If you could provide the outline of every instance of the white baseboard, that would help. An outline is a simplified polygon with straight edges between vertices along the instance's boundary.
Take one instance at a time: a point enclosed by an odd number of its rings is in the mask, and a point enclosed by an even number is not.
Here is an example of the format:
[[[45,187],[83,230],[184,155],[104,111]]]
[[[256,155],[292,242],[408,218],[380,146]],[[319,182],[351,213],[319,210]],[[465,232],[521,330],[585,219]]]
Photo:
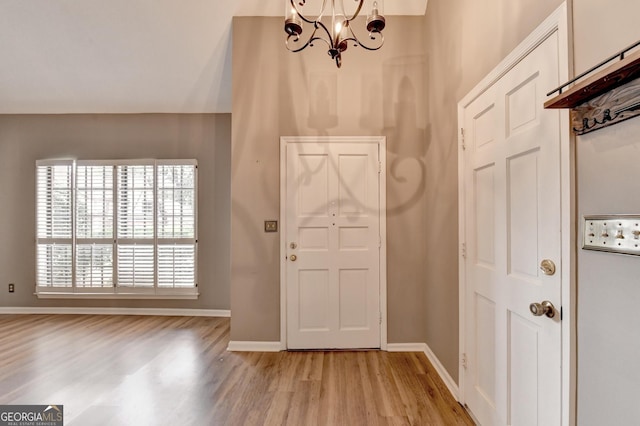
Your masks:
[[[455,399],[456,401],[460,401],[459,390],[458,384],[456,383],[444,367],[440,361],[437,357],[432,351],[427,344],[424,344],[424,352],[427,357],[434,367],[449,390]]]
[[[389,343],[387,346],[387,352],[425,352],[426,344],[422,343]]]
[[[227,351],[238,352],[279,352],[283,349],[280,341],[272,341],[274,342],[266,341],[230,341],[228,347]]]
[[[102,307],[90,308],[52,307],[0,307],[0,314],[61,314],[94,315],[141,315],[164,316],[184,316],[207,317],[230,317],[230,310],[198,309],[175,309],[153,308],[100,308]]]
[[[426,343],[397,343],[395,344],[388,344],[387,351],[392,352],[423,352],[435,369],[448,389],[456,400],[459,401],[459,387],[444,367],[440,361]]]

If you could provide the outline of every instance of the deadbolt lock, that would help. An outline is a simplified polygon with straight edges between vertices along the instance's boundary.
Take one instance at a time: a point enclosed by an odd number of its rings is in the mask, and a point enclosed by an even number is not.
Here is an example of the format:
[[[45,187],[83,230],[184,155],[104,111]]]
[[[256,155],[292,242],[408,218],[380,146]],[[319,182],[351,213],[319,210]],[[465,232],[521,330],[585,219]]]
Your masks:
[[[546,259],[541,262],[540,268],[543,272],[546,275],[550,275],[548,276],[554,275],[556,271],[556,267],[553,261],[549,260],[550,259]]]

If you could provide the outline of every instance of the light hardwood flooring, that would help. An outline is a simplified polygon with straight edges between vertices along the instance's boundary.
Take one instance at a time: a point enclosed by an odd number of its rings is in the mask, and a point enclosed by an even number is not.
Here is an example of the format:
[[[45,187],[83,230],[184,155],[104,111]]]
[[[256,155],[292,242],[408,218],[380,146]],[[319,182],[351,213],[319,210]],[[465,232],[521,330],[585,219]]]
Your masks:
[[[465,411],[452,397],[424,355],[419,353],[389,353],[380,351],[328,352],[232,353],[226,351],[229,340],[229,320],[220,318],[64,315],[0,315],[0,404],[64,404],[65,426],[115,425],[391,425],[474,425]]]

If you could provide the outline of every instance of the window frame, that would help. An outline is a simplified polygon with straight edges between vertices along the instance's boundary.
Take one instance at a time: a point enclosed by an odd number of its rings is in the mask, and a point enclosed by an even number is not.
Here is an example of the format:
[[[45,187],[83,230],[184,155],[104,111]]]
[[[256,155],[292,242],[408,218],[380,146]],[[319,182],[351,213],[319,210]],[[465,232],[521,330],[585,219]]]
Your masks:
[[[75,298],[98,299],[197,299],[199,295],[198,284],[198,165],[196,159],[142,159],[120,160],[36,160],[36,192],[35,196],[36,206],[36,276],[35,293],[38,298]],[[68,239],[38,238],[39,219],[39,189],[38,168],[57,165],[71,165],[71,226],[72,230],[71,245],[71,260],[72,280],[70,288],[38,285],[40,263],[38,257],[38,247],[43,244],[68,244]],[[158,237],[158,196],[159,192],[158,177],[159,166],[194,166],[193,185],[193,238],[166,239]],[[118,166],[147,166],[153,166],[153,185],[152,189],[153,207],[153,238],[123,238],[118,235],[120,192],[118,177]],[[112,236],[103,238],[78,238],[78,168],[83,166],[102,166],[113,167],[112,178]],[[193,245],[193,287],[178,287],[160,286],[158,277],[159,265],[158,250],[163,241],[166,245],[177,244]],[[78,286],[76,273],[79,268],[77,261],[78,254],[77,250],[80,245],[111,245],[112,265],[112,286]],[[119,269],[118,260],[120,247],[133,247],[144,244],[153,245],[153,286],[120,286],[118,278]]]

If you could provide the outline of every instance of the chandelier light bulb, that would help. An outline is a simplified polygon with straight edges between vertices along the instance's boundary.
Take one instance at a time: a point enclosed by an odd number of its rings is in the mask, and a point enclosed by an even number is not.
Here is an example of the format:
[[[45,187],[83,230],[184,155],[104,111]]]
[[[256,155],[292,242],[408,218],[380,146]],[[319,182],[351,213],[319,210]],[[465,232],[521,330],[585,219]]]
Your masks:
[[[287,8],[284,30],[290,36],[288,37],[293,37],[297,40],[300,34],[302,34],[303,26],[302,22],[298,16],[297,10],[292,6]]]
[[[367,22],[366,27],[370,34],[370,36],[374,33],[380,33],[384,29],[386,25],[386,21],[384,17],[379,12],[378,6],[378,2],[374,0],[371,15],[367,18]]]

